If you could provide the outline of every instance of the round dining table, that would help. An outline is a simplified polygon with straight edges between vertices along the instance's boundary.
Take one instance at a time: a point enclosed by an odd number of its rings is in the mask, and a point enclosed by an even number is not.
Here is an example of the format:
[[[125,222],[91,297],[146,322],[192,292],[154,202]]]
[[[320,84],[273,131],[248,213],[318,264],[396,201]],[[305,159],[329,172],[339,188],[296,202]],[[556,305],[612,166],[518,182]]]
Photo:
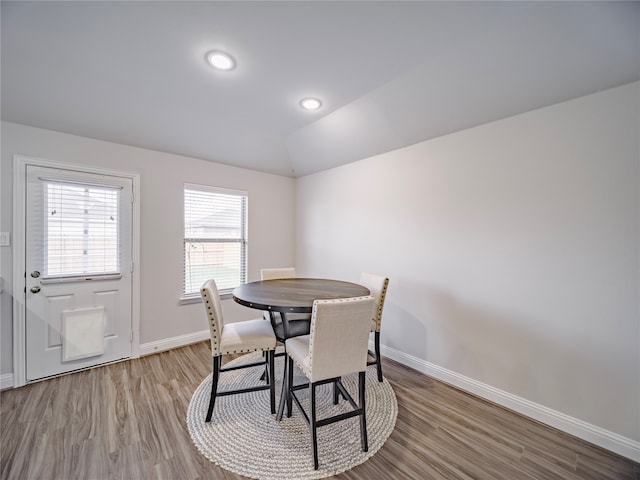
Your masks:
[[[233,298],[236,302],[250,308],[283,313],[311,313],[314,300],[338,299],[370,295],[370,290],[359,284],[339,280],[312,278],[284,278],[252,282],[238,286],[232,291]]]
[[[337,280],[312,278],[283,278],[251,282],[238,286],[232,291],[233,300],[244,306],[269,312],[273,326],[275,311],[281,314],[283,331],[280,340],[284,340],[297,334],[289,331],[288,314],[311,313],[313,309],[313,301],[318,300],[338,299],[370,295],[370,290],[359,284]],[[293,382],[292,372],[288,372],[287,361],[285,364],[283,386],[277,418],[281,418],[286,403],[288,416],[292,413],[291,399],[287,387],[287,382]]]

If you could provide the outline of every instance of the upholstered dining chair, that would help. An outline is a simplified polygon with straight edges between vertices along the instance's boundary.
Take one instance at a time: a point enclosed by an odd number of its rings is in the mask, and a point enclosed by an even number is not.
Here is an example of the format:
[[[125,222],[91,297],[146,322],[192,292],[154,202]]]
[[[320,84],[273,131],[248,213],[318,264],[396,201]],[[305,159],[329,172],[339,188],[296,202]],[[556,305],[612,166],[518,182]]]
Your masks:
[[[211,422],[216,397],[269,389],[271,414],[275,413],[274,355],[276,346],[276,339],[270,324],[259,319],[230,323],[224,322],[222,305],[215,280],[211,279],[204,283],[201,289],[201,296],[207,316],[209,325],[213,360],[213,369],[211,395],[205,422]],[[268,369],[267,382],[263,385],[234,390],[218,391],[218,380],[221,372],[264,365]],[[248,353],[256,351],[266,352],[261,361],[226,368],[222,368],[222,355]]]
[[[313,455],[314,469],[318,469],[318,452],[317,431],[319,427],[357,416],[360,422],[361,449],[368,452],[368,444],[366,424],[365,379],[368,352],[367,351],[371,320],[375,306],[375,299],[371,296],[329,300],[315,300],[313,306],[310,334],[287,339],[285,343],[288,364],[285,382],[286,401],[281,398],[277,420],[281,420],[285,404],[288,410],[287,415],[291,415],[291,398],[301,411],[310,428]],[[338,404],[338,391],[350,404],[352,409],[347,412],[319,419],[316,409],[316,386],[333,382],[333,403]],[[341,377],[358,372],[358,396],[359,400],[357,404],[342,383]],[[310,408],[307,414],[295,393],[295,391],[309,387]],[[293,366],[294,362],[309,380],[308,384],[293,386]]]
[[[286,278],[296,278],[296,271],[295,267],[284,267],[282,268],[269,268],[261,269],[261,280],[268,280]]]
[[[292,314],[287,314],[288,324],[288,337],[291,337],[308,334],[310,330],[310,315],[306,314]],[[296,278],[296,271],[295,267],[284,267],[282,268],[269,268],[261,269],[261,281],[288,278]],[[277,340],[282,343],[286,340],[280,315],[274,312],[264,312],[265,319],[271,321]]]
[[[383,379],[380,350],[380,334],[382,318],[382,314],[389,280],[389,278],[362,272],[359,283],[370,290],[370,294],[376,299],[376,306],[371,323],[371,330],[374,334],[374,352],[369,352],[371,358],[368,361],[368,365],[376,364],[378,381],[382,383]]]

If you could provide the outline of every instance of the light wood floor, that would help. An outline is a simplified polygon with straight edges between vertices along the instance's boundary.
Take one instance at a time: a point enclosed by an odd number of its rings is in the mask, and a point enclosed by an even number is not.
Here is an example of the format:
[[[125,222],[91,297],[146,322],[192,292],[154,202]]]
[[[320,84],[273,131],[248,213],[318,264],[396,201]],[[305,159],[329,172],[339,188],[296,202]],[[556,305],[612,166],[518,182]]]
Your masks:
[[[194,390],[210,371],[211,358],[207,341],[183,348],[45,381],[0,393],[1,433],[0,455],[2,479],[181,479],[237,479],[244,478],[221,469],[202,457],[192,445],[185,423],[187,406]],[[395,430],[380,451],[367,462],[334,478],[345,479],[544,479],[617,479],[640,480],[639,465],[441,383],[390,360],[384,360],[385,374],[397,394],[399,413]]]

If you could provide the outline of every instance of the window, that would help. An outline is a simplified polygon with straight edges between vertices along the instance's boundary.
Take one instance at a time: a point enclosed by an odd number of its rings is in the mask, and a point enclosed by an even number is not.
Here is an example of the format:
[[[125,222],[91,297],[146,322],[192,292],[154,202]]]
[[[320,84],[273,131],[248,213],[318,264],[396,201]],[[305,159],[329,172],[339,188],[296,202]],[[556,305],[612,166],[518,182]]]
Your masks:
[[[43,179],[45,216],[44,229],[44,277],[63,277],[109,274],[119,273],[118,208],[120,188],[116,187],[78,184]]]
[[[185,184],[184,195],[184,282],[183,297],[188,298],[199,297],[200,288],[206,280],[213,278],[221,292],[229,291],[246,281],[247,245],[247,193],[199,185]]]

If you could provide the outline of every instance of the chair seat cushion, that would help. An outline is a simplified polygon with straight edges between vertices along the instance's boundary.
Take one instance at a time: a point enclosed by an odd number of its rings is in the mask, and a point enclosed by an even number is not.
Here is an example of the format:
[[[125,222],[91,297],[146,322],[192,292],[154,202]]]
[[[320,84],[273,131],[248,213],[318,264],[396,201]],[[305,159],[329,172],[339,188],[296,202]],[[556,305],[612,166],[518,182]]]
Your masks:
[[[235,353],[239,353],[275,349],[276,345],[276,338],[269,322],[266,322],[262,319],[257,319],[232,323],[228,323],[224,325],[220,341],[220,355]]]

